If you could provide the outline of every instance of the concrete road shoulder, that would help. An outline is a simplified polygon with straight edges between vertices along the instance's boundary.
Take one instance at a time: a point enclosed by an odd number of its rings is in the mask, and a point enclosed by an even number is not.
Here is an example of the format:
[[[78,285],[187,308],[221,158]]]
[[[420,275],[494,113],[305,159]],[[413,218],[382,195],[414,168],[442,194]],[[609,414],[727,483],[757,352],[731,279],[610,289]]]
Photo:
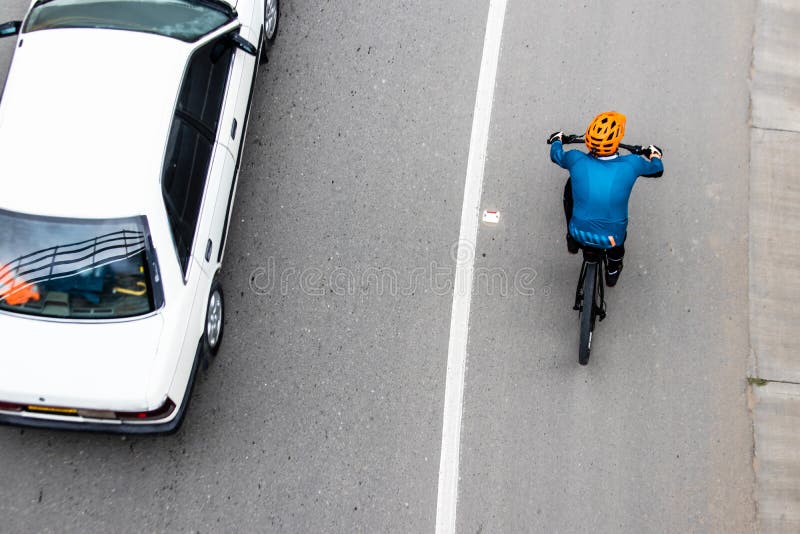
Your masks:
[[[758,507],[757,528],[760,533],[800,533],[800,356],[797,328],[800,323],[800,284],[797,265],[800,258],[800,175],[800,78],[800,51],[795,36],[800,18],[800,5],[784,0],[762,0],[758,3],[754,40],[752,92],[752,113],[750,203],[750,333],[752,356],[751,396],[754,421],[756,492]]]
[[[756,443],[754,465],[758,481],[757,490],[759,532],[765,533],[778,532],[800,532],[800,440],[800,389],[800,385],[772,382],[761,385],[753,385],[752,390],[753,412],[756,420],[755,433]]]

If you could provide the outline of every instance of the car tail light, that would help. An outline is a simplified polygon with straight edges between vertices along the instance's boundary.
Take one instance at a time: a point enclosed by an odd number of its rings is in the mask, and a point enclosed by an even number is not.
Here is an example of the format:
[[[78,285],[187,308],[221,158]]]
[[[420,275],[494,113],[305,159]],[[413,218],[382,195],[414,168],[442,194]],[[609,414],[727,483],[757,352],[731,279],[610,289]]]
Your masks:
[[[176,407],[173,401],[168,396],[164,403],[159,408],[150,411],[128,412],[115,412],[116,417],[122,420],[129,421],[148,421],[158,419],[162,419],[170,415]]]
[[[22,411],[24,407],[23,405],[12,403],[4,402],[0,401],[0,411]]]

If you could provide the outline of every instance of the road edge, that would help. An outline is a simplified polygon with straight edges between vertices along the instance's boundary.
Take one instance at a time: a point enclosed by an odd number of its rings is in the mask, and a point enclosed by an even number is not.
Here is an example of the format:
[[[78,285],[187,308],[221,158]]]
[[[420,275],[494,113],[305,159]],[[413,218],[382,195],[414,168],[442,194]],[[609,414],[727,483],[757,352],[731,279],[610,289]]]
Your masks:
[[[800,180],[800,81],[800,49],[795,36],[800,16],[800,6],[788,0],[757,0],[756,9],[751,77],[750,171],[749,190],[749,313],[750,355],[747,394],[753,421],[753,467],[755,479],[755,531],[764,534],[800,533],[800,357],[800,336],[796,335],[800,319],[800,282],[797,278],[800,240],[800,190],[796,185]]]

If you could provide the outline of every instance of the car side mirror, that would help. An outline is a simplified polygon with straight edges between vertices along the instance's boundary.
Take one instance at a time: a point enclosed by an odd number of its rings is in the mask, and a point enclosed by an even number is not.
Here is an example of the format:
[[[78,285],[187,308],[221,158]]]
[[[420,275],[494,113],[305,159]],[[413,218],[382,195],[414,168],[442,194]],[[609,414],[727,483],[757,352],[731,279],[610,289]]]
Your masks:
[[[256,57],[258,50],[254,45],[237,33],[237,34],[231,36],[232,42],[239,48],[248,54]]]
[[[0,38],[4,37],[8,37],[17,35],[20,31],[22,22],[20,21],[11,21],[0,24]]]

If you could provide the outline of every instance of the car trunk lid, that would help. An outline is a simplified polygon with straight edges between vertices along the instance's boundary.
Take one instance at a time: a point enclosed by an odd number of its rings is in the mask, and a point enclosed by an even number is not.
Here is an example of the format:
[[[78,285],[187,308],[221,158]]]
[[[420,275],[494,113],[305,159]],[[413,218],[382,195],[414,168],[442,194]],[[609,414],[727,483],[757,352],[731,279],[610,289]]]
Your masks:
[[[46,406],[123,411],[144,410],[154,408],[147,405],[148,389],[151,379],[151,372],[157,353],[163,322],[159,313],[134,320],[106,322],[73,322],[44,320],[0,312],[0,326],[3,348],[0,354],[0,401]]]

